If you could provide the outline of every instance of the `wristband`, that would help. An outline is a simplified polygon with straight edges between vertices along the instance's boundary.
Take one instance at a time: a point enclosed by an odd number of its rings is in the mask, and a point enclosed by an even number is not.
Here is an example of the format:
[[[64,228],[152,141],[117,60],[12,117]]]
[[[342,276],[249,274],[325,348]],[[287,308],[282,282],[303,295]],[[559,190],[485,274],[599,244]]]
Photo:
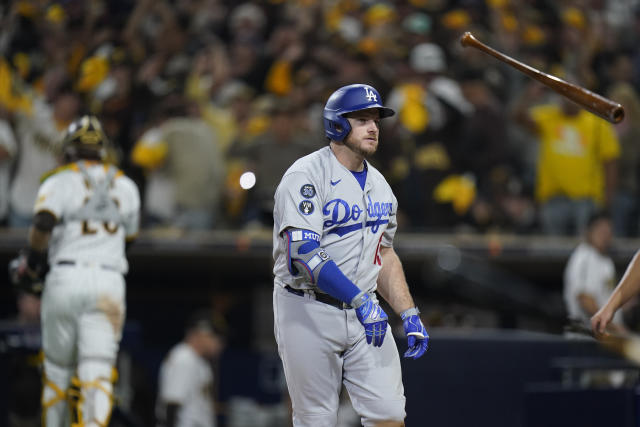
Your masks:
[[[33,271],[38,271],[46,264],[47,260],[47,251],[39,251],[32,248],[27,248],[27,256],[26,263],[28,268]]]
[[[412,307],[414,308],[410,308],[404,311],[400,314],[402,320],[404,320],[408,317],[414,315],[418,316],[420,313],[419,309],[416,307]]]

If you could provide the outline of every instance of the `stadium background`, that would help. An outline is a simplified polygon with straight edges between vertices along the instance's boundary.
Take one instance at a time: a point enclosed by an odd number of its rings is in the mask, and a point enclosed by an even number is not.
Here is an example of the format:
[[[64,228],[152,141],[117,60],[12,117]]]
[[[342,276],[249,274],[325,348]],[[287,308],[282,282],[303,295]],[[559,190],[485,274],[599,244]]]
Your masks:
[[[428,355],[419,361],[403,363],[409,425],[416,425],[415,414],[426,413],[431,426],[637,425],[639,406],[634,384],[616,388],[585,388],[578,380],[583,369],[637,369],[591,342],[571,342],[562,337],[565,314],[562,298],[562,274],[567,258],[581,236],[543,236],[535,217],[535,144],[510,120],[509,109],[528,81],[489,58],[463,50],[456,41],[465,30],[520,59],[562,76],[573,75],[597,93],[608,93],[616,84],[625,83],[635,98],[640,80],[638,39],[640,13],[635,2],[600,1],[414,0],[403,2],[339,1],[86,1],[5,1],[2,6],[0,97],[3,119],[12,124],[47,87],[45,76],[59,77],[55,90],[76,93],[82,109],[100,116],[114,145],[113,159],[146,190],[152,166],[134,147],[159,119],[184,114],[190,105],[214,128],[224,167],[224,179],[219,180],[214,220],[205,229],[174,224],[146,214],[140,239],[130,248],[127,321],[120,364],[119,411],[112,424],[152,426],[157,369],[165,352],[182,337],[184,320],[196,308],[209,308],[226,333],[227,349],[215,366],[221,425],[278,425],[286,411],[285,389],[271,331],[271,240],[265,195],[271,181],[259,173],[256,188],[246,192],[237,183],[244,170],[273,170],[278,160],[261,136],[281,118],[304,139],[282,150],[296,154],[323,145],[319,107],[334,87],[355,81],[375,84],[385,99],[398,88],[411,100],[406,82],[442,74],[469,91],[478,87],[488,91],[491,107],[481,115],[468,112],[467,102],[450,96],[443,127],[431,132],[435,118],[406,100],[397,126],[383,130],[380,154],[372,161],[387,175],[405,209],[396,247],[433,339]],[[0,287],[2,382],[0,416],[5,417],[18,392],[29,393],[29,373],[11,369],[16,358],[25,361],[37,346],[12,321],[17,311],[15,297],[5,276]],[[639,246],[637,221],[617,234],[612,252],[619,276]],[[27,231],[3,221],[0,240],[0,263],[5,266],[24,244]],[[424,44],[442,49],[433,56],[415,48]],[[433,151],[433,141],[442,143],[448,161],[442,162],[442,151]],[[638,317],[632,310],[627,319],[633,329]],[[638,162],[623,146],[622,157]],[[633,109],[626,121],[636,125]]]

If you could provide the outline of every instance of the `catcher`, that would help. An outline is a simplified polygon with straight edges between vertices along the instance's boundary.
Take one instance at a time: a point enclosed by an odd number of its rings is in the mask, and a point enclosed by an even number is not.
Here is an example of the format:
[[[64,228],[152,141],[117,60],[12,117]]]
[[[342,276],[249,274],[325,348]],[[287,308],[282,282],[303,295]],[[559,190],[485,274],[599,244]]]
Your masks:
[[[41,183],[34,209],[33,223],[29,230],[28,246],[9,267],[14,286],[34,292],[42,292],[41,316],[42,322],[42,345],[44,354],[43,393],[43,426],[50,427],[68,425],[73,422],[80,426],[108,426],[113,404],[112,390],[116,375],[114,366],[119,346],[125,313],[125,283],[123,275],[129,270],[125,254],[125,242],[138,234],[140,199],[137,186],[117,168],[104,162],[108,142],[97,117],[84,116],[71,124],[65,133],[62,145],[65,164],[46,175]],[[78,390],[79,396],[69,390]]]

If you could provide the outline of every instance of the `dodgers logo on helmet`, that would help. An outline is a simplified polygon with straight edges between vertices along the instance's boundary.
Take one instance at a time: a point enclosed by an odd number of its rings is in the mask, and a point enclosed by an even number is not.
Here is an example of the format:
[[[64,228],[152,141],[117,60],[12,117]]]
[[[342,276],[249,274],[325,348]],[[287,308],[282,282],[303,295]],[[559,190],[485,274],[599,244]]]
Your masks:
[[[341,141],[349,134],[351,127],[344,115],[348,113],[373,108],[377,108],[380,113],[380,118],[390,117],[395,114],[394,110],[383,106],[381,97],[377,90],[370,85],[362,84],[352,84],[338,89],[330,96],[325,106],[323,114],[325,134],[330,140]]]
[[[375,91],[370,88],[365,86],[364,89],[365,89],[366,97],[370,102],[377,102],[377,98],[378,96]]]

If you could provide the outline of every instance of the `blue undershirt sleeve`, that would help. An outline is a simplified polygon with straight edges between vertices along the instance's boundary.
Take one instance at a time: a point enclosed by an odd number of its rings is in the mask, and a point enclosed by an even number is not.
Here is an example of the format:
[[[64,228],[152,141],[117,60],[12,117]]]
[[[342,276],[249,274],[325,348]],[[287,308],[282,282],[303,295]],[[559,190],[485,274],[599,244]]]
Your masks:
[[[342,301],[347,304],[350,304],[354,297],[360,293],[360,289],[350,280],[346,277],[333,260],[329,260],[322,268],[319,272],[317,286],[326,293]]]

